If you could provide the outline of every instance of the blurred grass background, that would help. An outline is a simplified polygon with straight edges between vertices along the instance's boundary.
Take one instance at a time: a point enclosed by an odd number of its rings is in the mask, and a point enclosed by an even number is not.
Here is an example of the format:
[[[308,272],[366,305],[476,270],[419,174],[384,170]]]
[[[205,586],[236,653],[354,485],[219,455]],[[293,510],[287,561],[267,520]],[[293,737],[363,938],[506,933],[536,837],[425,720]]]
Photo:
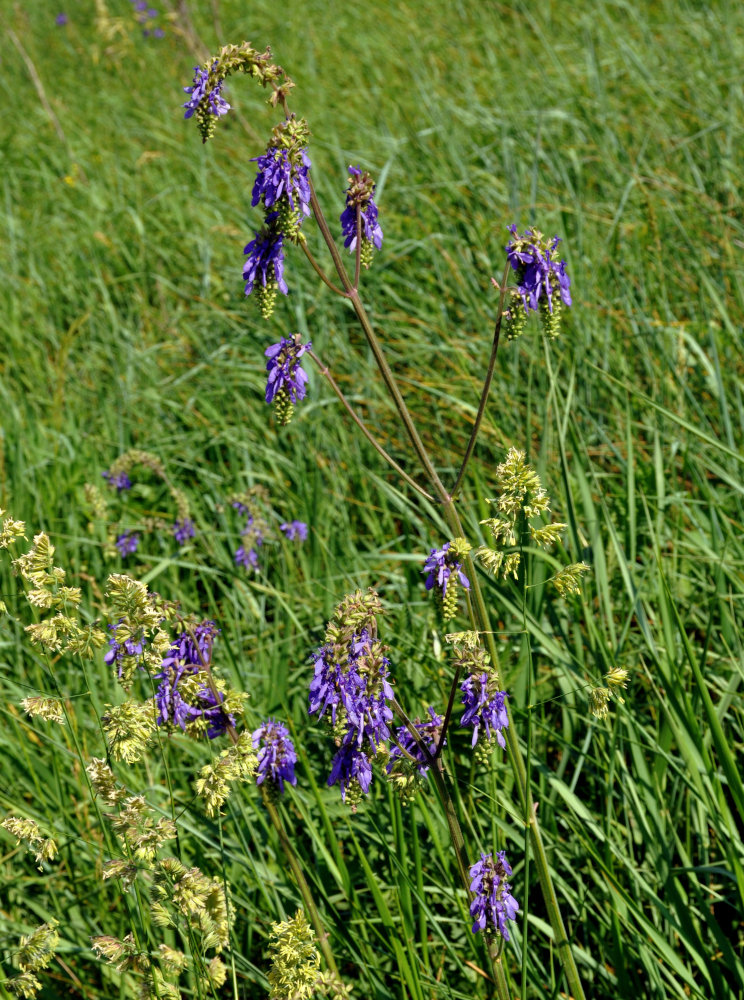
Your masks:
[[[341,213],[347,164],[359,163],[375,175],[385,244],[363,284],[365,300],[435,463],[453,480],[473,420],[488,354],[508,223],[560,234],[575,297],[561,340],[546,346],[534,329],[500,352],[492,396],[461,510],[476,542],[497,465],[510,445],[526,449],[568,527],[565,555],[593,566],[581,600],[556,603],[542,586],[546,565],[530,562],[526,599],[511,585],[485,583],[493,618],[503,632],[503,669],[520,733],[527,737],[539,814],[588,997],[744,997],[741,593],[742,589],[742,77],[744,11],[736,3],[573,4],[264,2],[181,5],[160,40],[142,38],[126,1],[68,5],[65,27],[47,2],[2,3],[6,94],[0,113],[2,214],[0,503],[34,531],[49,531],[72,578],[91,582],[123,568],[222,627],[215,665],[250,692],[249,724],[275,713],[290,724],[303,762],[284,813],[319,899],[341,967],[360,997],[491,996],[482,945],[471,936],[445,829],[430,799],[403,811],[381,784],[354,818],[324,784],[331,753],[324,729],[306,718],[307,661],[336,602],[353,587],[376,586],[389,610],[383,636],[391,645],[398,696],[414,715],[444,697],[449,669],[436,616],[422,589],[422,556],[445,539],[437,512],[404,490],[347,423],[335,398],[312,370],[308,399],[287,430],[277,430],[263,401],[263,350],[291,330],[305,334],[394,455],[417,475],[350,310],[331,297],[295,252],[286,263],[291,293],[267,324],[242,292],[242,251],[260,221],[249,205],[255,166],[276,117],[249,79],[230,80],[227,97],[236,109],[205,148],[180,108],[195,65],[228,41],[268,45],[296,83],[290,107],[311,122],[313,176],[329,220]],[[63,845],[60,860],[42,875],[7,837],[2,846],[0,944],[10,956],[19,934],[52,915],[61,920],[61,959],[46,978],[43,996],[128,996],[133,986],[92,959],[90,934],[126,934],[128,915],[114,887],[98,880],[103,844],[67,731],[21,717],[19,699],[50,687],[47,669],[9,618],[2,632],[3,712],[0,806],[45,823]],[[232,799],[221,832],[192,808],[181,844],[193,864],[226,873],[236,906],[234,937],[238,996],[263,996],[268,926],[294,911],[299,900],[256,797],[247,789]],[[505,848],[515,870],[512,884],[526,914],[505,954],[516,997],[565,996],[506,763],[485,776],[470,768],[465,738],[453,731],[449,749],[472,853]],[[151,539],[127,564],[105,558],[83,508],[83,487],[130,446],[157,453],[191,503],[199,535],[182,554],[166,539]],[[233,565],[239,529],[226,504],[230,494],[257,484],[267,487],[278,520],[304,519],[312,528],[304,547],[275,543],[255,579]],[[78,721],[78,737],[89,756],[103,750],[90,708],[117,696],[101,661],[83,679],[76,663],[52,667]],[[191,804],[190,780],[210,750],[175,736],[166,749],[180,807]],[[603,722],[589,715],[588,691],[613,664],[630,670],[631,684]],[[165,802],[162,760],[128,772],[129,786]],[[6,560],[1,588],[12,615],[23,614]]]

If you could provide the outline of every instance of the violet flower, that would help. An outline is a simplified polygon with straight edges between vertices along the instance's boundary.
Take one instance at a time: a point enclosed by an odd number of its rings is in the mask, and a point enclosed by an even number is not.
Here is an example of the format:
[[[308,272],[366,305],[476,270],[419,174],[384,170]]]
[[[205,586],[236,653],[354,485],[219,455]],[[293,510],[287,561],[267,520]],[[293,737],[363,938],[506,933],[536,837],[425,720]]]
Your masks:
[[[267,781],[283,793],[285,781],[292,785],[297,784],[294,769],[297,759],[297,755],[288,730],[282,723],[269,719],[253,732],[252,739],[254,748],[262,747],[258,752],[257,786]]]
[[[468,870],[472,880],[470,889],[475,895],[470,907],[470,915],[475,918],[472,928],[473,933],[484,930],[488,933],[499,933],[506,942],[510,939],[507,921],[516,919],[519,906],[510,891],[510,885],[505,879],[513,873],[505,857],[505,852],[497,852],[495,861],[492,854],[481,854],[481,860]]]
[[[305,541],[308,535],[308,525],[298,520],[284,523],[280,525],[280,529],[290,541],[298,540]]]

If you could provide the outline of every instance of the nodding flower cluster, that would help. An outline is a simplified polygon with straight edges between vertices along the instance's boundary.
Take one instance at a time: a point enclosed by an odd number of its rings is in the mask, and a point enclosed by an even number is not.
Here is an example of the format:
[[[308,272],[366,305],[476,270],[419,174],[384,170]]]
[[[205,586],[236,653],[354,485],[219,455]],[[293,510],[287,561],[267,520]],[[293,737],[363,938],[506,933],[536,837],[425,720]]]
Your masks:
[[[254,207],[262,203],[265,211],[264,224],[244,250],[247,259],[244,265],[245,294],[249,295],[255,290],[262,317],[267,318],[273,313],[277,290],[287,295],[288,289],[284,276],[284,241],[299,243],[305,238],[300,230],[302,222],[310,213],[311,191],[309,177],[311,161],[306,151],[310,133],[306,121],[290,117],[275,126],[265,154],[255,158],[259,168],[252,194],[252,203]]]
[[[312,342],[302,345],[300,333],[284,339],[266,349],[265,355],[268,359],[266,366],[267,375],[266,402],[273,404],[277,419],[281,426],[286,426],[292,418],[294,408],[293,404],[304,399],[307,389],[308,376],[300,364],[300,360],[303,354],[312,347]]]
[[[296,780],[294,769],[297,759],[297,755],[287,727],[273,719],[269,719],[252,733],[253,748],[258,749],[256,779],[257,785],[265,785],[269,793],[284,793],[284,781],[295,786]]]
[[[358,230],[361,236],[361,262],[365,268],[369,268],[375,250],[382,249],[383,233],[378,221],[378,209],[373,199],[375,186],[369,173],[359,167],[349,166],[348,170],[350,175],[346,195],[346,206],[340,217],[345,246],[352,252],[356,250]],[[356,215],[359,214],[359,230]]]
[[[458,585],[462,585],[465,589],[470,589],[470,583],[467,577],[462,571],[462,560],[470,550],[470,546],[464,538],[456,538],[451,541],[445,542],[441,549],[432,549],[421,571],[428,573],[425,585],[427,590],[435,589],[445,623],[456,616],[458,605]]]
[[[555,252],[560,240],[557,236],[551,240],[535,229],[529,229],[520,236],[515,223],[509,227],[513,239],[506,246],[507,258],[517,278],[517,289],[511,289],[508,306],[504,313],[504,326],[508,339],[514,339],[523,332],[527,314],[531,311],[539,311],[546,334],[552,339],[559,334],[562,305],[571,306],[570,280],[565,270],[565,261],[556,261]],[[519,308],[520,298],[523,308]]]
[[[473,933],[483,931],[488,935],[500,934],[506,942],[510,939],[507,920],[515,920],[519,905],[510,892],[510,885],[505,879],[513,873],[503,851],[497,852],[495,860],[493,854],[481,854],[481,860],[470,868],[469,873],[472,880],[470,888],[475,895],[470,907],[470,913],[474,920],[472,928]]]
[[[160,682],[155,694],[155,701],[158,711],[157,724],[177,726],[195,736],[205,732],[210,740],[223,735],[229,727],[234,727],[235,719],[225,701],[224,686],[220,680],[213,678],[209,669],[213,641],[219,630],[213,621],[205,621],[176,636],[154,679]]]

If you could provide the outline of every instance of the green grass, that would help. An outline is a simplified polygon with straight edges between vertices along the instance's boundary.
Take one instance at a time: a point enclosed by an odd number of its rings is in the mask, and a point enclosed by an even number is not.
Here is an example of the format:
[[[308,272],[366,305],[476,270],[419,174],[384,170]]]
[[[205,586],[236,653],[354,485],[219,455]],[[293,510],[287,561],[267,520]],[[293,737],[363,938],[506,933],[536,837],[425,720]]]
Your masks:
[[[329,220],[342,210],[346,165],[359,162],[375,174],[385,245],[363,283],[364,297],[426,444],[446,481],[453,480],[473,421],[490,342],[508,223],[561,234],[575,299],[560,340],[545,347],[534,330],[500,351],[490,404],[460,507],[473,541],[480,540],[495,468],[510,445],[526,449],[568,528],[563,556],[592,564],[581,599],[556,602],[542,584],[554,569],[530,559],[524,591],[483,577],[517,727],[526,742],[544,839],[588,997],[744,998],[744,787],[741,780],[743,663],[739,616],[744,568],[742,337],[742,8],[734,3],[453,4],[232,3],[192,5],[191,24],[207,49],[193,52],[177,21],[157,46],[137,37],[126,0],[109,6],[127,25],[108,54],[91,5],[76,4],[63,30],[45,2],[0,7],[37,74],[62,133],[55,130],[17,45],[4,33],[6,96],[0,116],[2,222],[0,506],[49,534],[93,617],[101,613],[97,587],[123,564],[105,557],[100,533],[89,533],[82,488],[130,446],[156,453],[191,503],[199,536],[180,557],[167,537],[152,539],[125,569],[221,628],[215,668],[249,693],[248,725],[276,713],[295,734],[302,766],[282,810],[345,975],[359,997],[490,997],[485,950],[469,931],[465,896],[433,791],[404,810],[377,778],[371,798],[354,816],[324,784],[332,752],[324,728],[306,719],[308,660],[337,601],[355,587],[375,586],[388,609],[384,626],[400,698],[413,715],[444,699],[450,672],[440,626],[422,587],[422,556],[446,537],[439,511],[400,485],[353,429],[315,371],[308,399],[287,430],[277,430],[263,402],[263,350],[289,330],[306,334],[390,452],[419,475],[351,312],[325,291],[296,251],[287,259],[290,295],[264,323],[239,280],[243,250],[259,221],[249,205],[255,165],[275,116],[248,79],[229,82],[235,109],[206,148],[178,107],[195,63],[227,41],[269,45],[297,84],[290,106],[311,123],[313,171]],[[100,657],[89,665],[40,657],[21,632],[30,614],[5,559],[0,583],[10,612],[2,631],[1,809],[35,818],[60,843],[60,857],[42,873],[8,836],[1,843],[0,947],[9,960],[19,935],[52,916],[60,920],[60,958],[45,974],[42,996],[130,996],[135,986],[92,957],[90,936],[143,930],[154,948],[172,932],[149,927],[147,909],[99,877],[107,841],[78,759],[104,753],[95,713],[120,695]],[[192,800],[192,778],[212,749],[175,735],[144,764],[119,770],[130,787],[179,820],[182,857],[230,883],[234,906],[233,949],[238,997],[264,996],[269,925],[294,913],[300,899],[260,800],[247,785],[232,797],[220,828]],[[558,997],[565,991],[507,763],[485,776],[471,767],[464,735],[453,730],[448,753],[470,851],[506,849],[524,915],[504,958],[516,997]],[[266,545],[265,572],[254,578],[233,567],[240,525],[228,506],[229,495],[259,483],[270,491],[275,526],[295,516],[312,524],[308,543]],[[629,688],[604,722],[590,716],[587,693],[614,664],[630,670]],[[52,674],[71,713],[67,727],[25,720],[18,702],[29,693],[52,691]],[[166,497],[144,482],[127,515],[173,514]]]

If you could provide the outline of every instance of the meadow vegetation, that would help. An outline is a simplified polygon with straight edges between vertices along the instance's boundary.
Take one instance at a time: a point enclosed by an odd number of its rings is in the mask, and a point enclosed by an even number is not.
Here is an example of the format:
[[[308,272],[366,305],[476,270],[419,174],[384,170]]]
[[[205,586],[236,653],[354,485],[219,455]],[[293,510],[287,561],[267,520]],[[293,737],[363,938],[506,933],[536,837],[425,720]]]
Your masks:
[[[567,528],[554,561],[531,554],[519,582],[480,576],[500,652],[500,670],[525,753],[555,886],[587,997],[744,999],[744,818],[741,607],[744,575],[742,80],[744,7],[728,2],[486,4],[437,0],[390,4],[323,2],[182,4],[163,19],[164,38],[142,37],[126,0],[71,5],[61,26],[47,2],[4,3],[6,99],[0,117],[1,508],[26,524],[26,537],[2,556],[0,814],[34,820],[59,853],[40,860],[0,831],[0,948],[4,980],[18,974],[17,941],[42,923],[58,920],[56,956],[40,974],[42,997],[137,996],[138,970],[118,972],[90,948],[92,937],[125,938],[134,925],[149,948],[181,946],[173,929],[158,927],[140,895],[100,876],[112,844],[103,806],[91,797],[83,765],[107,754],[98,719],[122,697],[102,649],[90,660],[44,652],[23,629],[36,619],[10,561],[46,531],[69,583],[82,589],[81,620],[106,628],[104,590],[110,573],[128,573],[189,615],[215,621],[214,672],[247,695],[245,729],[280,718],[298,748],[297,782],[276,806],[314,896],[342,977],[360,999],[494,996],[483,943],[472,931],[454,854],[431,787],[405,807],[381,780],[355,813],[326,782],[333,749],[326,727],[307,714],[312,654],[343,595],[373,586],[386,609],[380,625],[400,695],[413,717],[446,700],[452,665],[444,634],[469,625],[443,626],[421,573],[426,555],[450,536],[439,507],[409,489],[356,431],[313,365],[307,397],[284,429],[264,403],[266,347],[297,331],[315,349],[386,448],[414,478],[420,474],[348,303],[329,294],[294,247],[288,253],[291,293],[267,321],[242,291],[243,250],[261,221],[250,201],[256,166],[278,114],[251,80],[229,79],[225,92],[234,109],[205,147],[181,108],[196,65],[228,42],[268,46],[296,84],[291,107],[310,121],[313,182],[330,221],[342,211],[349,163],[372,172],[385,241],[360,289],[421,435],[445,482],[453,482],[474,420],[491,341],[509,223],[560,235],[574,294],[558,340],[547,342],[536,325],[499,349],[490,401],[457,508],[473,544],[481,544],[497,467],[512,446],[524,450]],[[138,764],[114,763],[117,779],[178,825],[178,857],[229,888],[232,905],[224,986],[182,974],[183,996],[266,996],[271,928],[303,904],[276,830],[252,782],[236,788],[220,816],[208,816],[193,792],[197,771],[228,743],[164,734]],[[506,849],[521,910],[503,960],[514,997],[568,997],[504,753],[487,773],[471,762],[469,735],[452,727],[444,757],[471,852]],[[244,521],[233,502],[259,494],[267,528],[258,571],[234,563]],[[108,488],[101,474],[132,448],[157,457],[164,475],[140,466],[130,493]],[[137,551],[122,558],[92,507],[89,483],[101,489],[120,528],[142,535]],[[545,583],[561,563],[588,563],[580,595],[557,600]],[[628,684],[597,719],[590,696],[613,667],[628,670]],[[38,694],[61,699],[65,725],[27,716],[20,702]],[[187,510],[196,534],[179,548],[169,525]],[[286,538],[280,523],[307,522],[307,540]],[[324,251],[309,222],[305,230],[319,260]]]

